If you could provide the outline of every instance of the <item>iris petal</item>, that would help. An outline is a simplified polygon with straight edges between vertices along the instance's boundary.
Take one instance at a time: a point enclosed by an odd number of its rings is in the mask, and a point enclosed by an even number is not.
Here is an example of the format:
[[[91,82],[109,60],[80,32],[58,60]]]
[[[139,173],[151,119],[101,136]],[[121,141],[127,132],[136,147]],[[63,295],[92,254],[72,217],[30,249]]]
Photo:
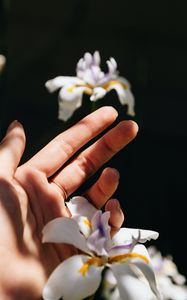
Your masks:
[[[104,88],[100,87],[96,87],[93,89],[93,93],[91,97],[90,98],[91,101],[97,101],[99,99],[103,98],[106,94],[106,90]]]
[[[51,93],[66,85],[72,84],[70,85],[80,84],[84,84],[84,82],[80,79],[78,77],[68,76],[59,76],[55,78],[47,81],[45,84],[46,87]]]
[[[131,262],[142,272],[144,276],[147,280],[153,292],[156,296],[158,300],[161,299],[162,299],[159,291],[157,287],[157,285],[155,275],[152,267],[150,264],[146,264],[141,260],[137,258],[131,260]],[[149,260],[147,261],[151,261],[149,254],[145,246],[143,245],[137,244],[134,248],[132,252],[134,252],[140,254],[144,256]]]
[[[134,109],[135,102],[134,97],[129,88],[125,89],[123,88],[122,84],[118,83],[112,85],[108,88],[108,92],[109,91],[113,89],[116,90],[117,94],[121,104],[123,105],[127,104],[128,108],[127,109],[127,113],[132,116],[136,115],[135,114]]]
[[[84,276],[80,271],[84,264],[88,261],[90,257],[85,255],[76,255],[61,263],[54,271],[49,278],[44,288],[43,292],[43,296],[44,300],[57,300],[62,297],[65,300],[79,300],[87,297],[95,293],[99,286],[101,279],[101,273],[104,267],[98,267],[92,264]]]
[[[68,202],[66,202],[66,204],[72,215],[72,217],[79,216],[86,216],[90,221],[96,212],[97,210],[86,198],[79,196],[78,196],[71,198],[72,199]]]
[[[111,268],[115,277],[117,281],[117,285],[119,290],[121,299],[124,300],[139,300],[137,299],[146,300],[150,300],[151,291],[148,285],[147,285],[139,279],[128,264],[122,264],[116,263],[111,265]]]
[[[66,243],[72,245],[81,250],[89,254],[89,250],[87,246],[85,237],[80,233],[78,225],[76,221],[75,220],[63,217],[64,218],[57,218],[49,222],[44,228],[42,232],[43,234],[43,242],[62,243]]]
[[[139,242],[143,243],[152,239],[157,239],[159,235],[158,232],[153,231],[149,230],[138,229],[126,228],[122,228],[113,236],[112,240],[115,246],[116,245],[120,245],[130,243],[132,243],[134,239],[137,239],[140,232],[140,238],[138,242]]]
[[[92,225],[90,221],[87,217],[81,216],[76,216],[78,217],[74,217],[74,219],[77,223],[79,227],[80,232],[87,238],[89,237],[92,231]]]
[[[67,85],[62,88],[61,89],[59,93],[59,113],[58,118],[64,121],[66,121],[72,116],[76,109],[78,109],[82,104],[82,99],[84,91],[88,90],[87,89],[86,87],[77,87],[73,85]]]

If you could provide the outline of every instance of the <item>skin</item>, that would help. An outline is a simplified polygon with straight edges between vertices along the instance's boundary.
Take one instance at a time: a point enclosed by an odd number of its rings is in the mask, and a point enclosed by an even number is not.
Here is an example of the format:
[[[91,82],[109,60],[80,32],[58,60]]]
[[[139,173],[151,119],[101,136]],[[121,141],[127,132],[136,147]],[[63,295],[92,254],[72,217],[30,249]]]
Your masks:
[[[69,129],[59,135],[23,165],[18,166],[25,147],[25,135],[22,125],[16,121],[10,124],[6,134],[0,145],[0,235],[1,239],[0,246],[0,299],[7,300],[29,300],[41,299],[43,287],[49,275],[60,262],[76,250],[66,245],[42,244],[41,239],[43,226],[52,219],[61,216],[71,216],[66,207],[64,201],[107,161],[131,141],[136,135],[138,129],[136,124],[132,121],[124,121],[118,124],[90,146],[76,154],[81,147],[113,123],[117,117],[117,112],[111,107],[103,107],[86,117]],[[103,208],[111,212],[110,222],[112,235],[117,231],[125,220],[119,202],[115,199],[110,199],[117,188],[119,181],[119,174],[114,168],[104,168],[98,180],[83,194],[98,208]]]

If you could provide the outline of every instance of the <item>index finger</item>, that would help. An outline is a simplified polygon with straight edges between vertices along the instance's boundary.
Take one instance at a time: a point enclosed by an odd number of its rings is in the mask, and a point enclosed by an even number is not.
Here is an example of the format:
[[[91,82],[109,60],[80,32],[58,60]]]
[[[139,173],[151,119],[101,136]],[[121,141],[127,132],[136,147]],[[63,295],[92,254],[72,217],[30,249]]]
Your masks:
[[[78,150],[90,140],[96,136],[114,122],[118,115],[116,110],[111,107],[107,106],[99,109],[87,116],[72,127],[59,135],[55,138],[34,156],[26,163],[25,162],[24,166],[29,165],[45,173],[48,178],[55,173],[70,157],[74,155],[77,150]]]

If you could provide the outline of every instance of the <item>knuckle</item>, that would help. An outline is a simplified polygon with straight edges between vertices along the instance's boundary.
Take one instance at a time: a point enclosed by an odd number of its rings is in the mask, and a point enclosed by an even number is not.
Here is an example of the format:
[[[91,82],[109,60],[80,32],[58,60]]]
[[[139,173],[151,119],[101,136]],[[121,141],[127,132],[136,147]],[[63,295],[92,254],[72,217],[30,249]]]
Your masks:
[[[96,171],[96,167],[94,163],[91,159],[86,156],[79,156],[77,162],[78,166],[81,170],[82,171],[83,171],[86,176],[90,176],[91,175]]]
[[[105,197],[108,197],[109,193],[107,189],[105,189],[105,188],[99,181],[97,186],[99,194]]]
[[[56,140],[56,145],[59,149],[59,152],[63,152],[66,156],[67,157],[71,156],[73,154],[74,150],[70,143],[67,142],[63,140],[58,140],[60,139]]]
[[[112,145],[107,138],[103,138],[103,143],[104,147],[106,150],[110,155],[114,155],[116,152],[116,150]]]

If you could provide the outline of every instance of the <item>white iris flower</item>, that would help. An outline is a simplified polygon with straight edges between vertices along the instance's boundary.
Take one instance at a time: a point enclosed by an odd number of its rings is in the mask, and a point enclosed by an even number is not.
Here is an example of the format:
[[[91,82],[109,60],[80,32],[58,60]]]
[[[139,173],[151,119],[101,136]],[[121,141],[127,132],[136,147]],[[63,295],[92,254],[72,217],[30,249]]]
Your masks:
[[[155,247],[148,247],[148,251],[150,255],[152,264],[155,272],[159,287],[163,295],[164,300],[187,300],[187,286],[185,285],[185,281],[186,281],[185,277],[179,273],[177,267],[174,262],[173,263],[172,257],[163,257],[161,253],[162,252],[157,251]]]
[[[81,251],[81,254],[72,256],[61,263],[54,271],[49,278],[43,290],[43,298],[46,300],[57,300],[62,297],[65,300],[79,300],[94,294],[97,290],[101,282],[103,269],[108,266],[113,273],[116,279],[121,299],[128,300],[150,300],[150,287],[157,299],[161,299],[156,283],[155,276],[150,261],[148,253],[144,245],[139,244],[151,239],[155,239],[159,236],[157,232],[145,230],[122,228],[111,239],[110,232],[110,227],[108,224],[110,213],[108,212],[103,213],[95,208],[84,197],[74,197],[67,205],[72,215],[72,218],[61,217],[53,220],[46,225],[43,230],[43,242],[62,243],[66,243],[74,246]],[[141,281],[138,277],[139,272],[143,275],[148,284]]]
[[[107,93],[113,89],[116,90],[117,94],[122,105],[128,105],[127,114],[133,116],[135,115],[134,108],[134,97],[130,89],[130,85],[128,81],[124,78],[118,76],[117,64],[114,58],[111,58],[106,62],[108,66],[108,72],[106,73],[103,72],[100,67],[100,55],[97,50],[92,56],[89,52],[85,53],[83,58],[81,58],[77,64],[76,73],[77,77],[69,76],[60,76],[46,82],[46,86],[50,93],[60,89],[59,94],[59,113],[58,118],[66,122],[73,114],[75,110],[79,108],[82,104],[83,93],[90,95],[90,101],[96,101],[104,97]]]

